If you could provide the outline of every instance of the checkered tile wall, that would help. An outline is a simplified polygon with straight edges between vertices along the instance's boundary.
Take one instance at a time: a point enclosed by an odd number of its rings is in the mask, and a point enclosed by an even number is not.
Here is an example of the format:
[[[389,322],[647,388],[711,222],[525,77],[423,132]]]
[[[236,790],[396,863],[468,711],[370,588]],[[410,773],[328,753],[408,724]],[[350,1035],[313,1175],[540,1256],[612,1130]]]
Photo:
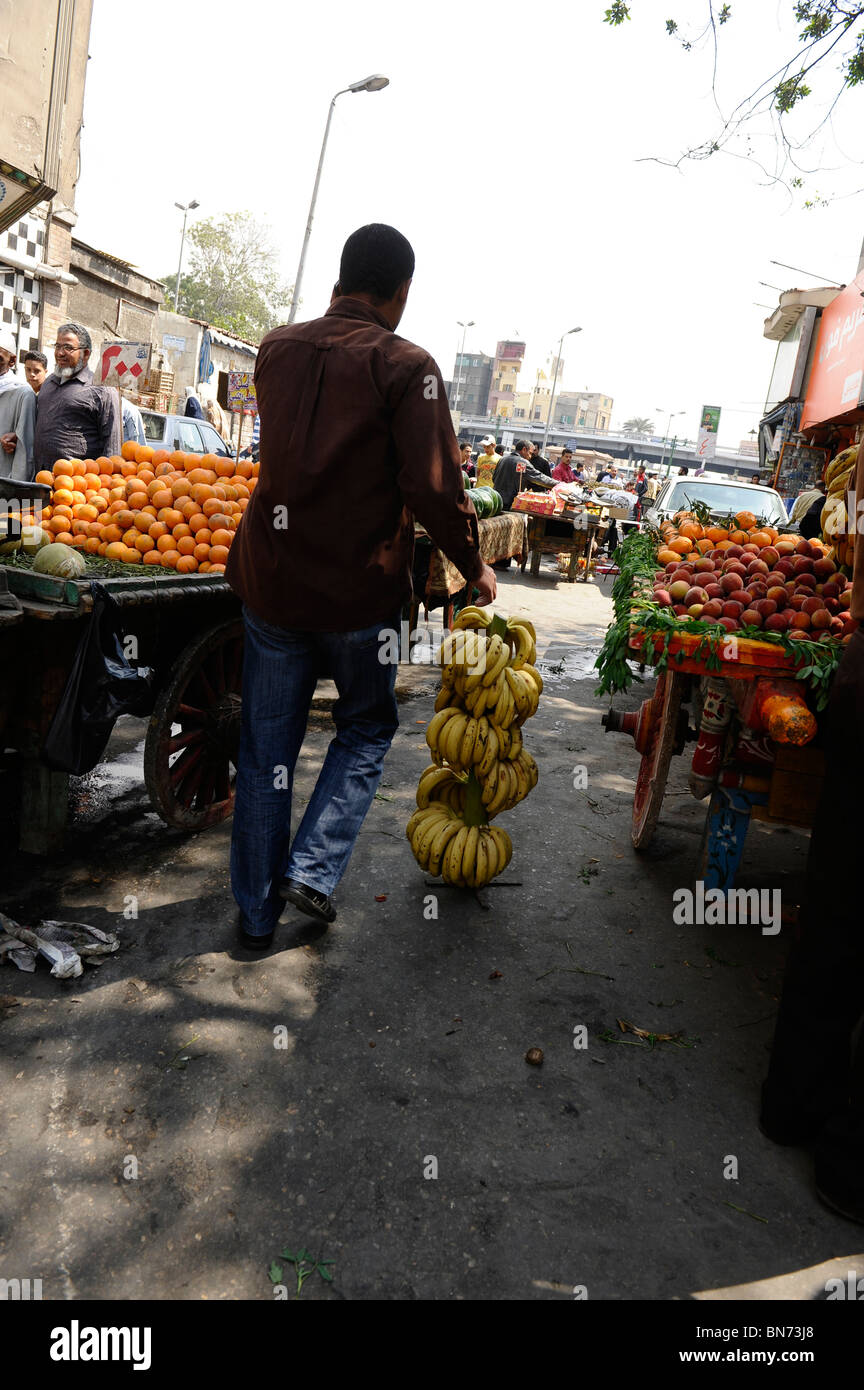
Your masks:
[[[0,235],[0,323],[17,336],[21,353],[38,349],[40,314],[40,280],[2,265],[2,252],[4,248],[18,255],[41,261],[44,256],[45,229],[43,221],[31,216],[24,218]],[[20,301],[20,306],[16,309],[16,301]]]

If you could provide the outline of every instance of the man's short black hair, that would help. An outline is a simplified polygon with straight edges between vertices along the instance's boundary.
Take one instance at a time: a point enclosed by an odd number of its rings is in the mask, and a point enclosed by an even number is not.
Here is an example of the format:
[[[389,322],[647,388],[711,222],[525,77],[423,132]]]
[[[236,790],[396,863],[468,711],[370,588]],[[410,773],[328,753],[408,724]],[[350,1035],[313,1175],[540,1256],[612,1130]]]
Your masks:
[[[25,355],[23,360],[25,364],[29,361],[37,361],[39,364],[47,369],[48,364],[46,356],[40,352],[36,351],[28,351]]]
[[[514,452],[519,453],[524,448],[531,448],[530,442],[523,439],[524,440],[517,440],[513,446]]]
[[[566,455],[572,455],[573,450],[565,447],[562,451],[562,459]]]
[[[414,252],[408,240],[397,230],[389,225],[372,223],[358,229],[348,238],[343,249],[338,280],[343,296],[358,292],[370,294],[379,304],[392,299],[400,285],[412,278],[415,266]]]

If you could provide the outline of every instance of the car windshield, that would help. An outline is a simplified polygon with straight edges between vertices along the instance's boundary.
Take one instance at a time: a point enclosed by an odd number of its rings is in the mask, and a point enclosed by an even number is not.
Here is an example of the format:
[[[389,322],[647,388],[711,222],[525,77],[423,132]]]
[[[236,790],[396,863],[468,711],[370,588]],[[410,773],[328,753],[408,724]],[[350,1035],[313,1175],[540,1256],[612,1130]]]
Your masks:
[[[165,427],[165,417],[145,411],[141,412],[144,425],[145,437],[148,443],[161,442],[164,437]]]
[[[662,510],[673,512],[686,507],[697,501],[703,502],[714,512],[724,516],[746,510],[770,524],[776,521],[785,522],[787,518],[779,497],[774,493],[743,484],[728,483],[723,484],[695,478],[678,480],[662,499]]]

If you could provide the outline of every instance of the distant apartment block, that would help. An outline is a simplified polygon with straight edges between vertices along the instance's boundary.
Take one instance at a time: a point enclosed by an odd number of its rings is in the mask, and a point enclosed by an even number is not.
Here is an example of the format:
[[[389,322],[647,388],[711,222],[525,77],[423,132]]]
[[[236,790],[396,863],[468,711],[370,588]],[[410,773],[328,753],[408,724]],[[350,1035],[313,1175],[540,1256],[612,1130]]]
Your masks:
[[[460,411],[464,414],[477,415],[485,415],[493,373],[493,357],[480,353],[456,354],[452,380],[448,385],[448,397],[451,409]]]
[[[492,379],[488,399],[488,415],[509,419],[513,417],[519,375],[524,359],[526,344],[520,341],[504,340],[498,342],[492,370]]]
[[[601,393],[583,393],[561,392],[556,398],[553,410],[553,420],[556,425],[570,426],[574,429],[598,430],[603,431],[610,429],[613,399]]]

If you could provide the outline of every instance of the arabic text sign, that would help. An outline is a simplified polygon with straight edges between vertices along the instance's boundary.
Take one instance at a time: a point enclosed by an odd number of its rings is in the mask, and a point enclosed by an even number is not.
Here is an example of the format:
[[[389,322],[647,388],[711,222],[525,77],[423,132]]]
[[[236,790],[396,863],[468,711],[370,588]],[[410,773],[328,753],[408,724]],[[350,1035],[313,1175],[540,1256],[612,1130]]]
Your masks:
[[[247,372],[228,372],[228,411],[252,414],[257,414],[257,402],[254,383],[254,374],[251,370]]]
[[[863,270],[822,313],[818,341],[802,416],[801,429],[805,430],[817,423],[835,418],[857,409],[864,397],[864,272]]]
[[[148,375],[151,346],[149,342],[108,342],[103,344],[101,360],[100,382],[105,385],[116,387],[131,388],[140,391]]]

